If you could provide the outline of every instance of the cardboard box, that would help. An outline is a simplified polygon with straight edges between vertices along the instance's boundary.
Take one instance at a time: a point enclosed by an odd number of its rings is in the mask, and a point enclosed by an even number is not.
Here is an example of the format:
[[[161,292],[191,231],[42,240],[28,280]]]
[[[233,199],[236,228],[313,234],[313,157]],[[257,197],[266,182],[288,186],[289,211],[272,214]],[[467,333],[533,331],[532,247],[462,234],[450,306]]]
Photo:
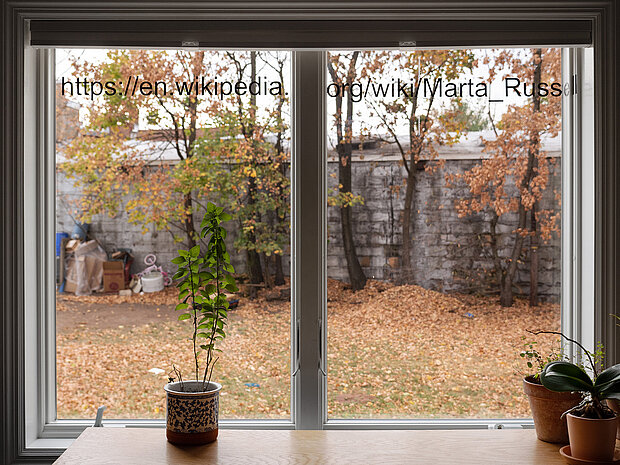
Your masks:
[[[122,261],[107,261],[103,263],[103,274],[104,292],[117,292],[125,288],[124,269],[124,265]]]

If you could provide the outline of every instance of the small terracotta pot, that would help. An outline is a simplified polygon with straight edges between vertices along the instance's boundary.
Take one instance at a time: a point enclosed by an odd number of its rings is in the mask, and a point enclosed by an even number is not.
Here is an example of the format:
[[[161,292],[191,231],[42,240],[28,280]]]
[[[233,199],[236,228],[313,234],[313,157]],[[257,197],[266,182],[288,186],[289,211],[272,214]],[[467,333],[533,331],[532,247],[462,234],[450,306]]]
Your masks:
[[[550,391],[541,384],[536,382],[532,375],[523,379],[524,391],[528,396],[536,431],[537,436],[539,440],[552,443],[568,444],[569,440],[566,419],[561,417],[562,414],[581,402],[582,398],[580,393],[560,392]]]
[[[568,413],[567,420],[570,442],[571,456],[577,459],[592,461],[609,462],[613,460],[614,454],[618,417],[606,419],[593,419],[578,417]]]
[[[199,381],[185,381],[166,384],[164,388],[167,397],[166,426],[166,436],[169,442],[176,444],[205,444],[215,441],[218,435],[219,398],[220,384],[212,382],[207,383],[203,391],[203,383]]]
[[[615,412],[617,416],[620,416],[620,401],[613,399],[606,399],[606,401],[609,407]],[[616,437],[618,439],[620,439],[620,419],[618,422]]]

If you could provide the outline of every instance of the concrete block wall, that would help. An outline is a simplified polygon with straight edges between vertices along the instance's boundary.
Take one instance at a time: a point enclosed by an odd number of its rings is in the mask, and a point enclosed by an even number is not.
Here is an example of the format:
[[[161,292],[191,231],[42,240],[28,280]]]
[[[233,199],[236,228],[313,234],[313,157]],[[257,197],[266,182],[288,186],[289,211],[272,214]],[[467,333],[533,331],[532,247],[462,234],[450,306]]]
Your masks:
[[[493,283],[491,253],[486,245],[488,241],[489,215],[483,213],[459,219],[453,201],[468,195],[465,187],[447,188],[445,174],[465,172],[480,161],[470,158],[447,159],[443,167],[434,172],[418,171],[412,225],[412,266],[410,281],[426,288],[440,291],[491,292],[498,287]],[[364,197],[364,204],[353,207],[354,235],[358,256],[368,278],[400,282],[402,277],[399,257],[402,240],[400,219],[403,207],[404,186],[398,194],[396,186],[402,186],[404,170],[396,161],[369,161],[354,159],[352,164],[353,176],[353,192]],[[126,213],[122,212],[112,218],[100,214],[93,220],[91,231],[109,253],[119,248],[131,248],[135,257],[132,273],[136,273],[144,269],[143,258],[150,253],[156,253],[159,263],[171,272],[176,269],[170,262],[179,246],[168,232],[149,227],[146,234],[142,234],[142,226],[129,224]],[[540,250],[539,293],[542,299],[559,300],[561,282],[560,239],[556,236],[547,244],[541,244]],[[341,238],[340,214],[337,207],[328,207],[328,247],[327,268],[329,277],[347,281],[347,268]],[[71,232],[73,225],[70,205],[80,194],[62,174],[57,174],[57,231]],[[500,233],[500,253],[507,257],[513,240],[512,232],[516,223],[516,215],[506,215],[500,218],[497,229]],[[554,168],[550,183],[540,207],[559,209],[552,192],[561,188],[560,169]],[[524,295],[529,292],[529,256],[523,253],[515,286]],[[228,239],[233,264],[238,271],[244,271],[245,253],[235,251],[232,244],[235,236],[235,228],[231,226]],[[337,161],[330,161],[328,165],[328,186],[335,189],[337,179],[329,175],[337,173]],[[287,250],[284,260],[285,274],[290,270],[290,257]]]
[[[490,215],[482,213],[462,218],[457,217],[454,201],[469,195],[465,187],[447,188],[445,180],[446,173],[464,173],[480,161],[469,159],[450,159],[434,173],[418,170],[412,221],[412,269],[408,281],[427,288],[444,292],[457,291],[491,293],[498,289],[492,273],[493,264],[488,246]],[[387,281],[400,281],[401,218],[404,202],[403,167],[393,161],[381,162],[354,162],[352,166],[353,192],[364,197],[364,204],[353,206],[354,235],[358,256],[367,277]],[[539,294],[542,299],[558,301],[561,289],[561,245],[559,235],[555,235],[550,242],[539,246]],[[328,212],[328,276],[347,281],[347,269],[341,237],[340,215],[338,207],[329,207]],[[501,217],[498,223],[500,257],[508,257],[514,238],[513,231],[517,222],[516,214],[508,214]],[[558,210],[560,205],[555,201],[553,192],[561,189],[561,179],[559,168],[552,171],[550,183],[539,208]],[[529,256],[524,252],[520,260],[516,281],[518,292],[524,295],[529,292]],[[331,162],[327,174],[337,173],[337,162]],[[334,190],[338,179],[329,176],[329,187]],[[394,186],[403,186],[400,193],[395,191]]]

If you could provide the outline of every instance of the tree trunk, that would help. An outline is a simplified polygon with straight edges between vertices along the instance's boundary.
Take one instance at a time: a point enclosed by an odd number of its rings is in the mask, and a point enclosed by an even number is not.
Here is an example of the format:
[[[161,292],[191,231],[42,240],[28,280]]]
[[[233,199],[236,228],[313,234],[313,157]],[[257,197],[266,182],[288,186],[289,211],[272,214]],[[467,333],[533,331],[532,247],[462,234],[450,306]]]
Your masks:
[[[500,296],[500,305],[503,307],[510,307],[514,304],[513,291],[513,284],[518,266],[518,261],[523,247],[524,237],[520,232],[517,231],[510,259],[510,261],[504,274],[502,277],[502,286]],[[521,231],[525,228],[526,210],[521,204],[519,207],[519,216],[518,227]]]
[[[281,254],[276,254],[275,257],[275,285],[284,285],[286,281],[285,280],[283,269],[283,265],[282,256]]]
[[[527,213],[521,199],[520,200],[518,211],[518,220],[517,229],[515,233],[515,241],[512,250],[509,263],[503,277],[502,286],[500,297],[500,305],[503,307],[511,307],[513,303],[513,292],[512,288],[518,265],[518,261],[523,248],[524,238],[523,234],[526,230],[526,221]],[[533,173],[534,155],[532,151],[528,151],[528,162],[526,172],[521,183],[521,189],[524,190],[530,185]]]
[[[262,283],[264,279],[261,265],[260,256],[255,250],[247,249],[246,254],[248,272],[251,284],[258,284]],[[250,95],[250,121],[248,125],[248,131],[245,137],[249,137],[251,142],[254,143],[254,122],[256,115],[256,95]],[[254,177],[248,177],[248,206],[255,206],[256,184]],[[256,51],[251,51],[251,82],[256,81]],[[256,239],[254,234],[250,233],[247,240],[251,243],[255,243]],[[251,207],[250,210],[251,214],[254,215],[258,222],[260,219],[256,218],[257,214]]]
[[[270,257],[271,256],[268,256],[264,253],[262,253],[263,263],[263,276],[266,288],[270,289],[274,287],[274,281],[272,278],[269,265]]]
[[[530,293],[529,298],[530,306],[537,306],[539,302],[538,295],[538,291],[539,279],[538,275],[539,267],[539,256],[538,254],[539,240],[536,215],[537,207],[537,202],[534,202],[530,214]],[[540,96],[537,90],[541,80],[542,58],[542,49],[535,49],[534,52],[533,107],[533,113],[540,112]],[[536,148],[536,152],[538,151],[539,135],[540,134],[536,133],[532,135],[532,143]],[[533,168],[536,172],[538,159],[535,156]]]
[[[352,148],[351,144],[352,134],[353,104],[352,96],[348,90],[346,106],[346,119],[343,130],[342,112],[343,100],[340,94],[336,97],[336,126],[338,142],[337,147],[339,158],[339,191],[343,193],[352,193],[352,173],[351,169],[352,155]],[[359,262],[353,237],[352,226],[353,224],[351,206],[346,204],[340,206],[341,230],[343,244],[350,284],[353,290],[364,289],[367,279]],[[351,83],[355,75],[355,67],[359,52],[354,52],[350,61],[346,79],[347,83]],[[328,69],[334,83],[338,84],[339,79],[333,66],[328,59]]]
[[[186,241],[188,249],[194,247],[196,244],[196,238],[197,236],[194,225],[193,210],[193,202],[191,193],[184,194],[184,204],[185,210],[190,212],[184,219],[184,225],[186,236]]]
[[[263,282],[263,277],[262,268],[260,262],[260,257],[258,253],[254,250],[246,249],[246,261],[248,269],[249,280],[251,284],[259,284]]]
[[[538,251],[539,243],[539,239],[537,231],[537,222],[536,218],[537,202],[535,202],[530,213],[531,217],[531,221],[530,252],[530,293],[529,300],[530,306],[538,306],[539,302],[538,295],[538,286],[539,256]]]
[[[359,290],[364,288],[367,280],[358,259],[352,231],[352,211],[350,205],[345,205],[340,207],[340,212],[343,244],[351,287],[354,290]],[[352,186],[351,161],[352,149],[350,143],[338,144],[339,162],[339,178],[341,187],[340,192],[351,192]]]
[[[194,153],[194,146],[196,139],[197,117],[197,111],[198,101],[196,97],[189,96],[188,107],[190,115],[190,121],[188,127],[186,158],[189,159],[193,157]],[[184,203],[185,211],[191,212],[185,216],[184,223],[188,248],[195,246],[198,235],[195,230],[193,212],[193,204],[192,193],[191,192],[184,194]],[[199,61],[196,63],[202,63],[204,56],[204,52],[199,52]]]
[[[401,282],[406,283],[412,283],[414,278],[413,274],[413,270],[411,262],[412,238],[411,240],[412,232],[411,223],[416,181],[416,174],[418,162],[411,161],[411,166],[406,183],[406,190],[402,216],[402,251]]]
[[[284,101],[281,97],[278,102],[276,114],[277,114],[278,127],[277,138],[275,147],[278,159],[281,159],[283,153],[282,142],[284,129],[282,119],[282,110]],[[285,280],[283,268],[282,254],[274,254],[275,272],[274,282],[276,286],[285,284]],[[282,217],[278,208],[275,213],[276,230],[280,230],[290,231],[290,227],[287,224],[286,214]],[[288,206],[290,206],[288,195],[285,195],[285,189],[284,182],[286,181],[280,181],[277,190],[277,197]],[[279,68],[278,73],[281,86],[285,89],[285,83],[283,71],[283,61]],[[280,161],[279,168],[279,172],[283,180],[286,178],[286,164]]]
[[[489,222],[490,230],[490,246],[493,258],[495,281],[492,286],[497,286],[500,288],[500,292],[503,287],[504,275],[501,258],[499,254],[499,245],[497,229],[497,225],[499,217],[493,209],[491,212],[491,218]]]

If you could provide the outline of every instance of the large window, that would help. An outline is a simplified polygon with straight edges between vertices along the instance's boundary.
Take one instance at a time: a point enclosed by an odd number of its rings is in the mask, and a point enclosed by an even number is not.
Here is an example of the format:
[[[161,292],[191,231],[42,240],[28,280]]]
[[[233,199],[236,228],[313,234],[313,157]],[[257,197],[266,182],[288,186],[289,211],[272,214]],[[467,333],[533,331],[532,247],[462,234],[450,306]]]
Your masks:
[[[333,20],[314,30],[305,23],[283,22],[281,27],[230,21],[230,31],[192,26],[177,41],[174,27],[159,36],[141,34],[147,28],[98,22],[87,38],[74,23],[33,20],[31,41],[24,54],[23,105],[14,102],[20,142],[12,144],[25,169],[15,168],[18,210],[23,213],[19,276],[9,280],[21,297],[14,299],[15,358],[26,368],[14,371],[26,387],[12,408],[24,410],[16,424],[25,431],[24,447],[49,447],[52,455],[91,423],[98,405],[107,405],[103,424],[163,426],[163,387],[172,362],[185,368],[183,323],[174,320],[174,290],[107,296],[75,290],[56,294],[56,262],[63,259],[64,272],[77,265],[76,244],[55,246],[55,232],[74,233],[73,224],[90,223],[93,256],[102,248],[106,262],[122,263],[122,279],[154,264],[168,273],[176,244],[193,240],[168,226],[200,211],[203,201],[224,201],[236,216],[229,232],[234,264],[245,286],[234,311],[219,374],[224,380],[222,427],[289,428],[486,428],[499,422],[531,426],[516,372],[525,329],[561,329],[591,347],[600,338],[615,348],[606,317],[611,312],[613,264],[599,249],[610,242],[614,216],[606,217],[610,199],[594,189],[615,189],[602,172],[612,145],[598,140],[608,134],[610,113],[595,108],[595,99],[613,92],[608,86],[594,94],[594,62],[606,69],[591,47],[591,19],[599,16],[572,11],[572,27],[549,16],[537,18],[536,29],[524,19],[506,34],[492,21],[454,26],[421,27],[411,41],[414,25],[377,21],[377,26],[347,22],[332,36]],[[134,80],[145,89],[188,70],[188,85],[197,74],[167,56],[185,56],[226,80],[252,81],[252,76],[283,82],[284,94],[216,100],[184,98],[162,101],[153,93],[132,100],[127,94],[95,95],[97,82]],[[399,80],[418,84],[428,70],[431,90],[442,78],[443,97],[400,95]],[[493,103],[510,75],[523,76],[524,93]],[[530,95],[533,83],[560,83],[563,96]],[[69,96],[69,80],[89,78],[82,96]],[[71,68],[67,57],[86,46],[108,49],[99,56],[88,48]],[[486,96],[477,97],[475,85],[484,81],[490,86]],[[175,149],[175,117],[185,125]],[[251,254],[267,273],[257,280]],[[208,38],[186,42],[188,32]],[[447,94],[448,83],[455,83],[457,95]],[[248,204],[251,191],[262,205]]]
[[[321,330],[321,375],[328,395],[320,399],[327,420],[384,419],[522,419],[531,417],[519,380],[529,370],[520,354],[534,341],[542,354],[558,348],[555,337],[536,337],[527,331],[562,329],[562,197],[570,196],[573,186],[562,171],[571,172],[571,153],[563,151],[562,108],[575,97],[564,89],[562,50],[558,48],[328,51],[315,55],[325,60],[323,92],[326,126],[325,158],[313,161],[322,170],[325,220],[326,274],[316,278],[326,289],[326,317],[314,317]],[[56,54],[56,215],[57,257],[56,330],[56,419],[93,419],[99,406],[107,405],[106,419],[163,419],[165,412],[161,388],[177,367],[186,378],[192,370],[187,325],[176,320],[175,249],[202,243],[196,231],[206,204],[212,200],[232,212],[228,244],[242,290],[228,297],[233,307],[222,356],[213,375],[223,384],[222,419],[291,419],[291,370],[297,378],[304,368],[297,347],[311,346],[298,334],[310,324],[295,317],[291,339],[291,276],[290,220],[291,130],[289,52],[220,52],[179,50],[57,49]],[[120,292],[107,278],[118,266]],[[307,216],[297,204],[297,215]]]
[[[228,244],[240,291],[229,295],[229,324],[212,377],[223,385],[221,418],[290,419],[290,108],[290,54],[286,52],[223,52],[172,50],[56,50],[56,55],[56,229],[57,243],[56,346],[57,419],[94,419],[98,407],[106,405],[105,418],[165,418],[165,399],[161,388],[171,378],[191,379],[193,374],[190,320],[178,321],[178,291],[172,278],[178,267],[171,262],[179,248],[207,247],[199,231],[208,202],[215,202],[233,216],[227,224]]]
[[[443,50],[328,52],[328,159],[327,351],[328,418],[528,418],[531,414],[519,380],[529,370],[520,355],[533,342],[541,353],[550,353],[554,340],[527,333],[536,330],[560,331],[561,321],[562,110],[563,86],[560,49],[455,49]]]

